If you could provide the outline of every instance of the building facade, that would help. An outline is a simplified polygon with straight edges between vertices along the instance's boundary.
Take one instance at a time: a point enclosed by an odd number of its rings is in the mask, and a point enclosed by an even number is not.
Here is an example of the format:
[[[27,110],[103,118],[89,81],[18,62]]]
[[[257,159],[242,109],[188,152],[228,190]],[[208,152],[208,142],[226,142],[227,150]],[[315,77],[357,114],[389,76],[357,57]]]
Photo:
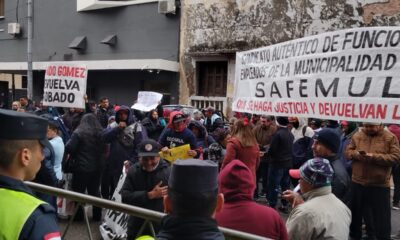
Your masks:
[[[67,62],[85,64],[88,68],[87,93],[90,99],[97,100],[101,97],[106,96],[110,98],[111,103],[131,105],[137,96],[137,91],[155,91],[165,94],[165,103],[178,103],[179,67],[178,61],[179,49],[179,26],[180,18],[179,9],[173,13],[165,14],[159,11],[159,4],[157,0],[110,1],[92,0],[42,0],[33,2],[33,38],[32,45],[33,67],[33,99],[37,101],[41,99],[43,93],[44,75],[47,64],[55,62]],[[27,1],[0,0],[0,73],[26,75],[27,65]],[[21,32],[17,34],[13,34],[10,24],[19,24]]]
[[[240,0],[185,0],[182,5],[180,60],[181,71],[180,96],[181,101],[200,107],[205,107],[212,104],[229,115],[232,98],[234,94],[235,72],[235,52],[267,46],[302,37],[340,29],[369,26],[398,26],[400,22],[400,0],[339,0],[335,1],[327,0],[254,0],[250,1]]]

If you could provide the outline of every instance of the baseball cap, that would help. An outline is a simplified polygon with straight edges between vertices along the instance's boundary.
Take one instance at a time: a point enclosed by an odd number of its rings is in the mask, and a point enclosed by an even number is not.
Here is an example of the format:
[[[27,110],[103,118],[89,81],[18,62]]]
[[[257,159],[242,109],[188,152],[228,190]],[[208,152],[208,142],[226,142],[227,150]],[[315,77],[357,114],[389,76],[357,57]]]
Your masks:
[[[293,169],[289,170],[289,175],[293,178],[297,179],[301,178],[302,179],[310,184],[315,187],[321,187],[331,185],[332,180],[334,172],[332,167],[327,159],[319,158],[314,158],[309,160],[300,167],[300,169]]]
[[[159,156],[159,152],[161,148],[161,146],[155,141],[151,139],[149,139],[141,142],[138,148],[138,155],[139,157],[154,156]]]
[[[173,123],[181,122],[186,120],[185,116],[183,114],[179,113],[177,114],[173,117]]]

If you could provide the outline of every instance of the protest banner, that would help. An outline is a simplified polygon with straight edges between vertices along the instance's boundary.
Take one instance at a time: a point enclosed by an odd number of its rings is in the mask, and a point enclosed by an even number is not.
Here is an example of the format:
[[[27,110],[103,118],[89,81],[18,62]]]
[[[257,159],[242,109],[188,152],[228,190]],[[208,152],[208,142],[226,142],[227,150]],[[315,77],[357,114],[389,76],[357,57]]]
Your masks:
[[[232,111],[269,115],[309,117],[329,119],[386,123],[398,123],[400,119],[400,66],[397,58],[400,58],[400,27],[372,27],[350,29],[324,33],[253,50],[237,53],[236,58],[235,81],[235,90]]]
[[[190,157],[188,154],[189,149],[190,151],[190,145],[188,144],[187,144],[180,146],[172,148],[171,148],[169,153],[165,154],[163,152],[159,152],[161,158],[162,158],[172,163],[173,162],[179,159],[182,160],[191,158]]]
[[[147,112],[151,110],[156,108],[160,103],[161,100],[163,96],[162,94],[156,92],[146,91],[139,91],[138,94],[137,104],[136,102],[131,108],[142,111]]]
[[[125,213],[109,209],[108,209],[104,217],[104,221],[99,227],[100,232],[102,239],[107,240],[126,239],[127,235],[127,227],[128,223],[129,215]],[[122,202],[122,198],[120,192],[125,181],[126,177],[126,170],[124,166],[118,183],[116,187],[111,200],[120,203]]]
[[[46,106],[62,107],[73,108],[85,108],[85,102],[84,97],[86,93],[87,79],[87,70],[86,66],[82,65],[71,64],[63,63],[54,63],[47,66],[45,74],[44,84],[43,105]]]

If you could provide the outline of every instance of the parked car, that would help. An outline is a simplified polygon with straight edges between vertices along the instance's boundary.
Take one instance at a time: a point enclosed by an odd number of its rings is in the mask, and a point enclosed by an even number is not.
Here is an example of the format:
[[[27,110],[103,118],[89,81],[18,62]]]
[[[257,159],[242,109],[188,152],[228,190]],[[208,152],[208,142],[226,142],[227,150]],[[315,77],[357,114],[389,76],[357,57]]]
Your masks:
[[[196,110],[199,111],[198,109],[192,106],[186,105],[182,105],[177,104],[173,105],[163,105],[163,116],[168,123],[170,113],[173,111],[180,111],[184,113],[189,119],[191,119],[193,118],[193,114]]]

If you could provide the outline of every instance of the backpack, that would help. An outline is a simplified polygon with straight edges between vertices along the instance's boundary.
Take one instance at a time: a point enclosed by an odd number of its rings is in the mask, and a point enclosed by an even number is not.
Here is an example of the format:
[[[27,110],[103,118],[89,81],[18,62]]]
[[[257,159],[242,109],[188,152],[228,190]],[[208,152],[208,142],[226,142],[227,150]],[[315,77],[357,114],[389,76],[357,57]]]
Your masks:
[[[307,126],[303,126],[302,133],[303,137],[297,140],[293,143],[293,164],[296,169],[300,168],[302,165],[304,163],[308,160],[313,158],[313,153],[312,148],[313,140],[311,137],[305,136],[305,131],[306,133]]]

